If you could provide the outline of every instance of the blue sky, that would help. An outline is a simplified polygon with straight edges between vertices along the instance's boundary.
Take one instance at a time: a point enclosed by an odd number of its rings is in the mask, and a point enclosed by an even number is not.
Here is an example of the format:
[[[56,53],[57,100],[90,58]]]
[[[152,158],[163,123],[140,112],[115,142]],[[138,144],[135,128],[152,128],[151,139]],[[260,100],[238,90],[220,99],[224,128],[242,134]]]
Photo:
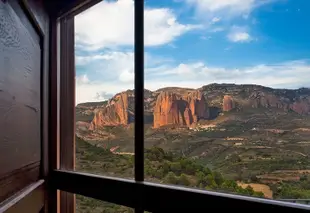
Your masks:
[[[258,84],[278,88],[310,87],[310,29],[306,20],[310,20],[310,14],[307,10],[310,6],[310,1],[306,0],[145,0],[145,88],[153,90],[168,86],[174,86],[198,88],[209,83],[217,83]],[[103,1],[76,17],[76,103],[105,100],[118,92],[133,88],[133,0],[120,0],[118,1]]]

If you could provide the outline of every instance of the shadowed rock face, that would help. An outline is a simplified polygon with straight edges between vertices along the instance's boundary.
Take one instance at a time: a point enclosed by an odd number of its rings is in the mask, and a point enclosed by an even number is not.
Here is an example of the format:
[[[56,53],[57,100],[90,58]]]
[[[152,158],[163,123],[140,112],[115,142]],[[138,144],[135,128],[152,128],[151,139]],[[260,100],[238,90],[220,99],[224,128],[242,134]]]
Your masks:
[[[277,108],[287,110],[289,107],[289,101],[287,98],[278,96],[274,94],[266,92],[259,91],[255,91],[251,93],[249,97],[249,101],[252,107],[255,108],[263,107],[266,108]]]
[[[300,96],[299,97],[298,92],[295,97],[291,97],[284,94],[285,95],[280,95],[273,93],[268,92],[254,91],[249,97],[249,102],[252,108],[274,108],[281,109],[285,111],[291,110],[299,114],[310,114],[310,97],[306,97]]]
[[[291,110],[292,110],[300,114],[309,114],[310,112],[310,99],[309,97],[305,98],[307,99],[299,100],[295,102],[289,106]]]
[[[202,87],[202,89],[205,93],[208,100],[214,103],[210,106],[215,107],[222,108],[223,111],[229,111],[235,108],[242,111],[246,110],[249,108],[258,108],[279,109],[285,112],[290,110],[295,112],[299,114],[310,114],[310,88],[303,88],[294,90],[288,89],[275,89],[258,85],[247,85],[225,84],[211,84]]]
[[[162,92],[158,95],[154,109],[154,128],[156,128],[167,125],[176,125],[189,126],[195,123],[200,119],[208,119],[209,114],[208,109],[207,103],[204,97],[200,91],[195,91],[187,94],[183,94],[183,95],[170,92]]]

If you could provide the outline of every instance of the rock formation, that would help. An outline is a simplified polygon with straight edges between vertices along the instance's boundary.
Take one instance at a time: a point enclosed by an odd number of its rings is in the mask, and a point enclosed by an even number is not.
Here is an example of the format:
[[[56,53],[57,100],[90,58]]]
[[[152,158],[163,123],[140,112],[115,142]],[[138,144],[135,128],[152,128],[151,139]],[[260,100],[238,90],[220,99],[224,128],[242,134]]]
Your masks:
[[[310,114],[310,102],[309,97],[308,99],[300,100],[295,102],[289,106],[289,108],[299,114]]]
[[[209,115],[206,101],[204,97],[199,90],[194,92],[191,92],[187,94],[179,94],[171,92],[162,92],[158,95],[154,109],[154,128],[156,128],[167,125],[174,125],[189,126],[196,122],[200,119],[207,119]]]
[[[231,96],[227,95],[225,95],[223,99],[223,111],[227,111],[225,112],[232,110],[235,106],[235,104]]]
[[[210,84],[197,90],[188,88],[176,88],[178,87],[163,88],[153,92],[145,89],[144,109],[145,111],[145,123],[150,123],[156,128],[167,125],[193,126],[201,119],[212,119],[217,117],[220,111],[229,111],[236,108],[241,112],[251,108],[265,108],[270,111],[275,110],[280,113],[281,109],[284,112],[293,111],[302,115],[310,115],[310,89],[304,88],[295,90],[281,89],[274,89],[257,85],[214,84]],[[94,130],[103,126],[109,126],[126,125],[134,121],[134,90],[129,90],[116,95],[108,101],[94,103],[96,102],[79,104],[76,108],[78,120],[90,122],[89,129]]]
[[[126,125],[130,123],[133,119],[133,113],[131,109],[130,109],[134,102],[134,98],[132,94],[127,91],[128,92],[123,92],[118,94],[111,99],[106,106],[101,109],[96,110],[94,117],[91,123],[90,128],[92,130],[96,129],[98,127],[105,126]]]
[[[282,97],[282,98],[272,93],[270,93],[259,91],[255,91],[250,94],[249,99],[250,103],[253,108],[258,108],[262,107],[267,108],[275,108],[287,110],[289,107],[289,99]]]

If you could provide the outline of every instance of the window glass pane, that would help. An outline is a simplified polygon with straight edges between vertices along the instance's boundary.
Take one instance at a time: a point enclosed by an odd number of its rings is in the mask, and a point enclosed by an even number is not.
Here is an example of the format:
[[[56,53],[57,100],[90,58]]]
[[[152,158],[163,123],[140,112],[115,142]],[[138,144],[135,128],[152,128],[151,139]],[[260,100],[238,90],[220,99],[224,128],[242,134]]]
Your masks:
[[[81,171],[118,177],[133,178],[134,134],[134,98],[133,83],[134,75],[133,67],[134,63],[133,44],[133,2],[129,1],[103,1],[75,17],[75,45],[76,67],[76,145],[77,153],[76,170]]]
[[[76,195],[76,212],[79,213],[134,213],[134,209],[128,207],[115,204],[87,197],[79,195]]]
[[[145,114],[150,116],[145,125],[145,172],[146,180],[168,184],[173,184],[196,188],[276,199],[310,199],[309,171],[310,136],[310,80],[309,41],[310,31],[302,26],[309,14],[303,9],[309,4],[304,1],[236,1],[201,1],[197,0],[181,1],[159,1],[152,0],[146,1],[145,18],[145,99]]]

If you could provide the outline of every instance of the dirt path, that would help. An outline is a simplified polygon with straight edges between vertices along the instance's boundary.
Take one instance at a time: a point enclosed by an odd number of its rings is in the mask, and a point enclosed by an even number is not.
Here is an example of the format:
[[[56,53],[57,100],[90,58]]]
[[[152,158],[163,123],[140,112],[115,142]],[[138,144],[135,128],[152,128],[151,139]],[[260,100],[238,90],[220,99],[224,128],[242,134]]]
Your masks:
[[[307,155],[301,152],[296,151],[292,150],[284,149],[279,149],[282,151],[290,152],[300,155],[304,157],[307,157]]]
[[[128,152],[113,152],[113,154],[124,155],[134,155],[134,153]]]

